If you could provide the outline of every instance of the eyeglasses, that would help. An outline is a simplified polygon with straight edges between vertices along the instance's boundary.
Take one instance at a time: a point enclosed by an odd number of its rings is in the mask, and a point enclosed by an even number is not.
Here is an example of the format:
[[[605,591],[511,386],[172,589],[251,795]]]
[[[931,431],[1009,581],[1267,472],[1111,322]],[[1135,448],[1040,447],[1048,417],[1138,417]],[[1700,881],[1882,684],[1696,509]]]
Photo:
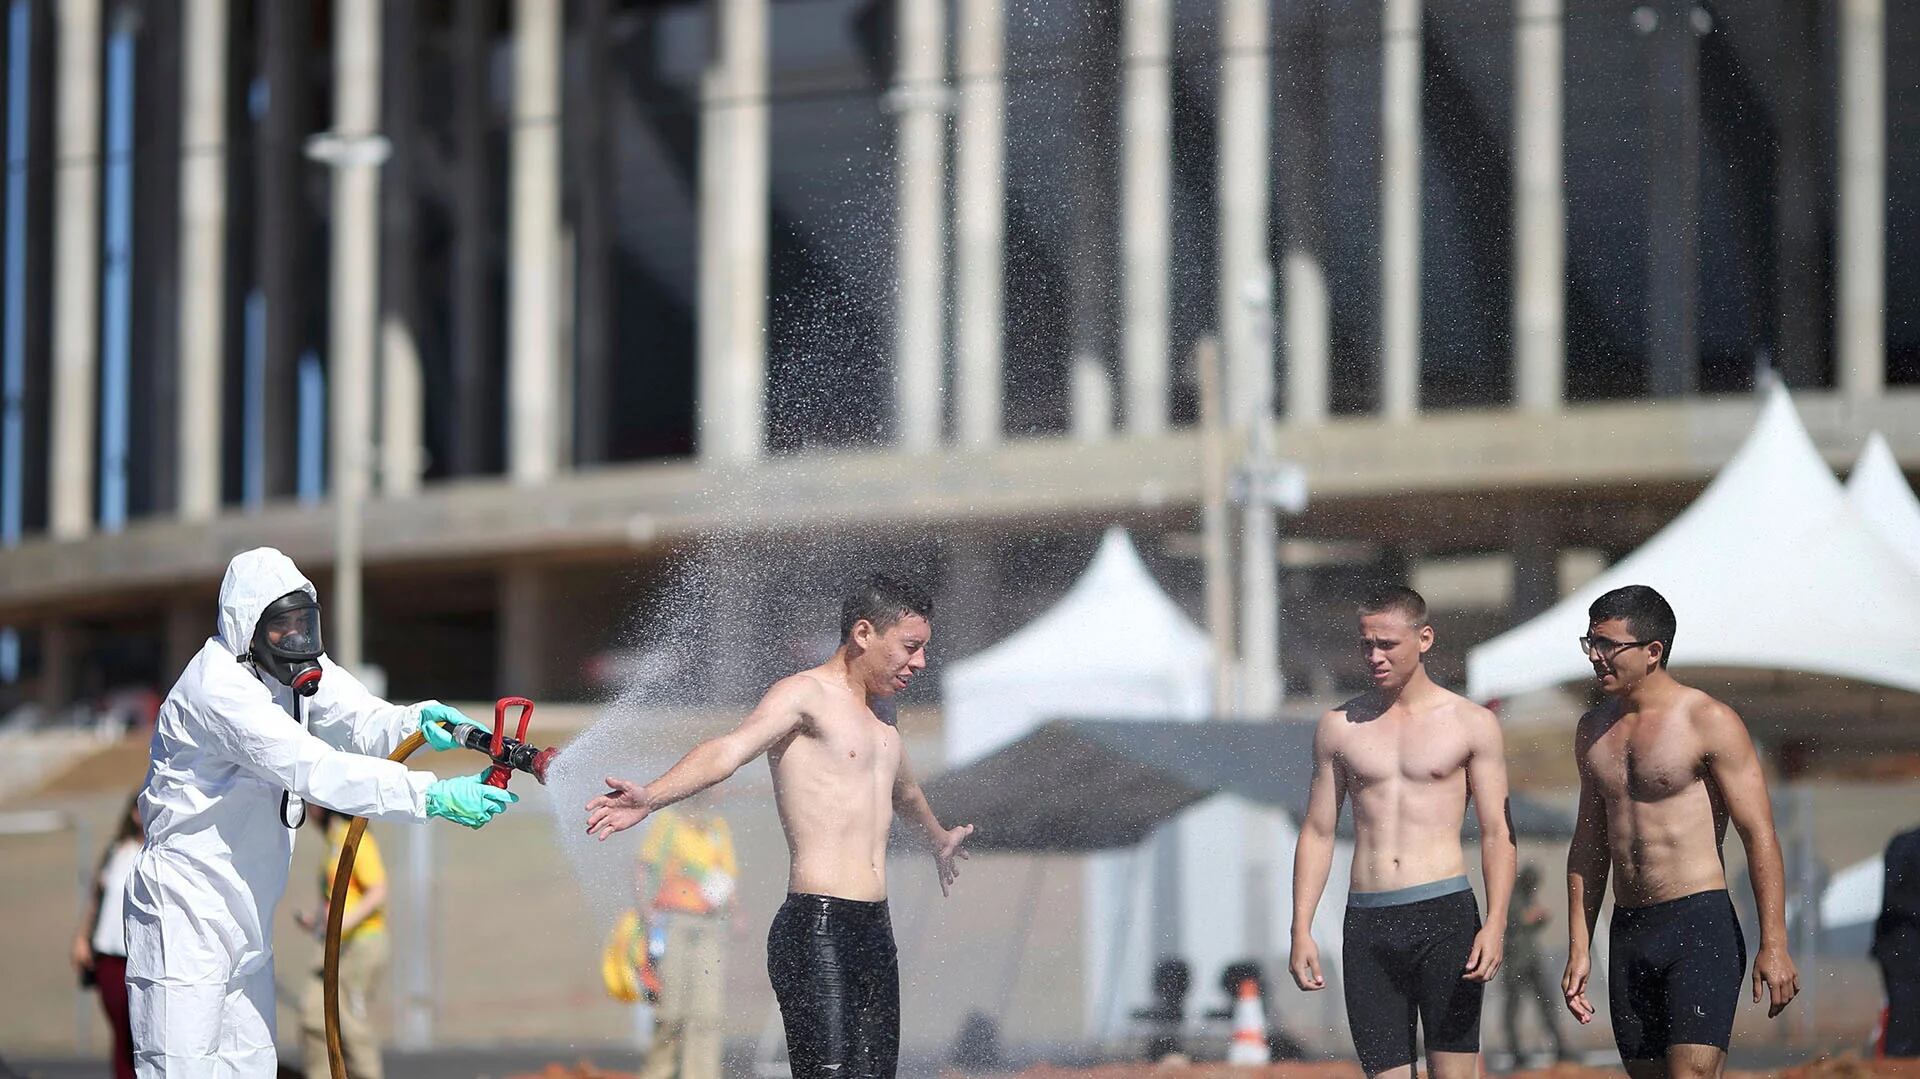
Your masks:
[[[1629,648],[1642,647],[1657,642],[1649,640],[1618,642],[1602,637],[1583,635],[1578,640],[1580,648],[1589,659],[1599,658],[1610,662],[1621,652]]]

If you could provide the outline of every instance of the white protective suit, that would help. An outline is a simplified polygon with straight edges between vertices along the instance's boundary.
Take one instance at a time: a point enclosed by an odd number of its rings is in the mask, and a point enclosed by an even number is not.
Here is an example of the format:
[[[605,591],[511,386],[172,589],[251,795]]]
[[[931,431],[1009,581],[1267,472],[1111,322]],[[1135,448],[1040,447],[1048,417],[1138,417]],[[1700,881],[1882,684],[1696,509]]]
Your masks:
[[[158,711],[147,786],[139,801],[147,838],[126,889],[127,976],[137,1074],[143,1077],[273,1077],[276,1072],[272,918],[289,874],[295,832],[280,819],[283,791],[356,817],[426,820],[426,790],[437,777],[382,758],[419,725],[420,705],[400,706],[381,700],[325,657],[319,690],[307,699],[236,658],[247,653],[263,608],[290,591],[315,589],[282,552],[259,547],[232,560],[220,590],[219,632],[192,659]]]

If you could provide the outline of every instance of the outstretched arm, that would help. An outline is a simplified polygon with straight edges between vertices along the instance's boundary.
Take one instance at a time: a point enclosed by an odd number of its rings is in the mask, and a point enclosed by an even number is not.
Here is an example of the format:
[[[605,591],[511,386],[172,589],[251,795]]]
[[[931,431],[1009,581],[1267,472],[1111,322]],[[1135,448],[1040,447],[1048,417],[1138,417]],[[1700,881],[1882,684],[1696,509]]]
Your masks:
[[[1702,710],[1698,723],[1707,751],[1709,778],[1722,793],[1731,821],[1743,840],[1760,920],[1760,945],[1753,967],[1752,998],[1757,1004],[1764,984],[1770,997],[1769,1018],[1777,1016],[1798,993],[1798,977],[1786,945],[1784,866],[1761,764],[1743,722],[1732,709],[1716,702]]]
[[[645,786],[610,776],[605,779],[610,790],[587,802],[587,833],[603,840],[644,820],[648,814],[718,784],[796,730],[805,719],[813,685],[802,676],[790,676],[772,686],[753,710],[736,729],[699,744],[661,776]]]
[[[1331,869],[1338,814],[1344,791],[1331,746],[1335,726],[1343,721],[1339,713],[1330,713],[1319,722],[1314,738],[1314,769],[1310,787],[1308,806],[1297,835],[1293,884],[1293,911],[1289,970],[1300,989],[1312,991],[1326,987],[1316,944],[1311,935],[1312,921]]]
[[[1504,936],[1518,858],[1512,826],[1503,736],[1496,716],[1482,709],[1477,717],[1475,742],[1467,767],[1467,781],[1478,819],[1483,872],[1487,895],[1487,910],[1484,924],[1476,935],[1464,975],[1466,979],[1486,983],[1495,977],[1503,961]]]
[[[941,824],[913,774],[903,746],[892,792],[892,801],[896,811],[918,825],[934,851],[943,897],[947,895],[958,874],[957,861],[969,857],[962,845],[975,829],[971,823],[948,830]]]

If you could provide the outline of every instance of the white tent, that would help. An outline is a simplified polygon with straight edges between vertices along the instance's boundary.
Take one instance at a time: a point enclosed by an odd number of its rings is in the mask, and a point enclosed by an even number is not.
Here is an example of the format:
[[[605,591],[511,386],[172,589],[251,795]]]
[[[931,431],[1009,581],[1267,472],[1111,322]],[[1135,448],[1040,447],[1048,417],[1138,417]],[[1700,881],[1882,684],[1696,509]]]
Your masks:
[[[1920,572],[1920,500],[1909,485],[1884,437],[1875,431],[1870,437],[1846,484],[1848,500],[1889,545],[1906,558]]]
[[[1679,618],[1673,657],[1675,668],[1787,672],[1825,676],[1824,680],[1920,692],[1920,576],[1854,509],[1812,443],[1783,389],[1771,391],[1750,436],[1697,500],[1656,536],[1545,613],[1469,652],[1468,679],[1471,696],[1484,701],[1591,679],[1591,668],[1575,642],[1588,626],[1586,609],[1599,594],[1628,583],[1650,584],[1670,600]]]
[[[1159,588],[1123,529],[1109,529],[1089,567],[1057,604],[1013,634],[982,651],[949,666],[942,679],[945,719],[945,755],[948,768],[970,763],[1022,737],[1053,718],[1111,718],[1200,719],[1209,712],[1211,651],[1208,639]]]
[[[1058,603],[1011,636],[949,667],[942,681],[947,767],[970,763],[1024,736],[1049,720],[1066,718],[1203,720],[1211,711],[1211,646],[1207,637],[1158,586],[1123,529],[1108,530],[1091,564]],[[1089,855],[1083,921],[1084,1002],[1087,1034],[1100,1038],[1117,1033],[1131,1009],[1147,1004],[1150,969],[1159,956],[1178,953],[1193,967],[1196,1006],[1214,1002],[1211,983],[1225,963],[1247,956],[1250,893],[1268,896],[1267,941],[1286,940],[1294,830],[1283,814],[1218,796],[1198,804],[1138,851]],[[1321,909],[1337,913],[1345,899],[1344,866],[1339,864]]]

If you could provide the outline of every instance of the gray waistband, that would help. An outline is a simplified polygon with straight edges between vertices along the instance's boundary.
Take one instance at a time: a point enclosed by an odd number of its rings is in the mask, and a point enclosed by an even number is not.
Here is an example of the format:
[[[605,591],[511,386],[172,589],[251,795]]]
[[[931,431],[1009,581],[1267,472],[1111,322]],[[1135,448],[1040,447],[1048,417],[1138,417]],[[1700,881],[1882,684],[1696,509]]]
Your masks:
[[[1404,905],[1471,890],[1471,884],[1465,874],[1453,877],[1403,888],[1376,892],[1353,892],[1348,895],[1348,908],[1380,908]]]

